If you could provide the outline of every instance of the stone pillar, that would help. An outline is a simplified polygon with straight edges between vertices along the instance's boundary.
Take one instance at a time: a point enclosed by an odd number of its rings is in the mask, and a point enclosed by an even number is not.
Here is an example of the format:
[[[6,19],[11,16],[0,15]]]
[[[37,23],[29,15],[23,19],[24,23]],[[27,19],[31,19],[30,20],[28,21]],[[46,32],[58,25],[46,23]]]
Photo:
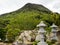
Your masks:
[[[37,34],[36,41],[38,41],[40,42],[36,45],[49,45],[44,41],[45,37],[46,36],[44,36],[46,32],[44,28],[47,26],[42,22],[44,21],[41,21],[40,24],[37,25],[38,28],[39,26],[38,36]]]

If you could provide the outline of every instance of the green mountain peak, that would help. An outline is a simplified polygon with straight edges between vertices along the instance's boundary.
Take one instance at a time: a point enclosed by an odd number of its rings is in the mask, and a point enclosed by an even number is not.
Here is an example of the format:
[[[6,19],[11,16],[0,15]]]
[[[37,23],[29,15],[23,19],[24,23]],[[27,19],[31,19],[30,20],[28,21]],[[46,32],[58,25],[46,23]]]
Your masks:
[[[42,5],[30,3],[28,3],[22,7],[21,10],[26,11],[26,10],[28,11],[35,10],[37,11],[50,13],[52,12],[44,6]]]

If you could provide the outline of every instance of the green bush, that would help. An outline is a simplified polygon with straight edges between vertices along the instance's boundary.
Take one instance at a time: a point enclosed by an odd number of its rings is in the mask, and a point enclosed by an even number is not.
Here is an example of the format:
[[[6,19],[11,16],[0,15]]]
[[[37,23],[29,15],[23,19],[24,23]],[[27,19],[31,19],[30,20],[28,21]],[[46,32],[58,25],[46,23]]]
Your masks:
[[[15,29],[15,30],[10,29],[6,32],[8,32],[7,37],[8,41],[11,42],[15,41],[17,36],[19,35],[20,31],[19,29]]]

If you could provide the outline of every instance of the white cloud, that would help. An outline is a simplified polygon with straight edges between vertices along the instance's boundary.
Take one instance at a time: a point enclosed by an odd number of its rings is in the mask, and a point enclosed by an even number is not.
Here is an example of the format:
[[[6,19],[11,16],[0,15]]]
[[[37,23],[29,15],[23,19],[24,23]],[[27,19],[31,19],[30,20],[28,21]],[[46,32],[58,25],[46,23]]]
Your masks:
[[[56,12],[60,13],[59,9],[60,11],[60,1],[58,0],[54,0],[54,1],[48,4],[47,7],[54,12]]]
[[[25,5],[25,4],[29,2],[32,3],[41,4],[53,11],[58,12],[60,13],[60,5],[59,7],[60,1],[58,0],[0,0],[0,14],[13,11],[18,9]]]

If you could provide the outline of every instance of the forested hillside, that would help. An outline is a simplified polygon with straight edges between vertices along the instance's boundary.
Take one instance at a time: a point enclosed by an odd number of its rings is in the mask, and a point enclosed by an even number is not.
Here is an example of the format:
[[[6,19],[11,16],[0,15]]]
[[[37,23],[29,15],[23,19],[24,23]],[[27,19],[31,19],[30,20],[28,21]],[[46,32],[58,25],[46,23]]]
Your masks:
[[[5,40],[6,36],[6,33],[9,41],[14,41],[16,36],[20,34],[19,33],[23,30],[31,30],[35,29],[37,24],[42,20],[47,24],[48,24],[48,26],[52,24],[53,23],[54,23],[59,26],[60,26],[60,14],[56,13],[54,13],[45,7],[41,5],[37,4],[33,4],[29,3],[27,4],[20,9],[16,10],[16,11],[4,14],[0,16],[0,38],[3,40]]]

